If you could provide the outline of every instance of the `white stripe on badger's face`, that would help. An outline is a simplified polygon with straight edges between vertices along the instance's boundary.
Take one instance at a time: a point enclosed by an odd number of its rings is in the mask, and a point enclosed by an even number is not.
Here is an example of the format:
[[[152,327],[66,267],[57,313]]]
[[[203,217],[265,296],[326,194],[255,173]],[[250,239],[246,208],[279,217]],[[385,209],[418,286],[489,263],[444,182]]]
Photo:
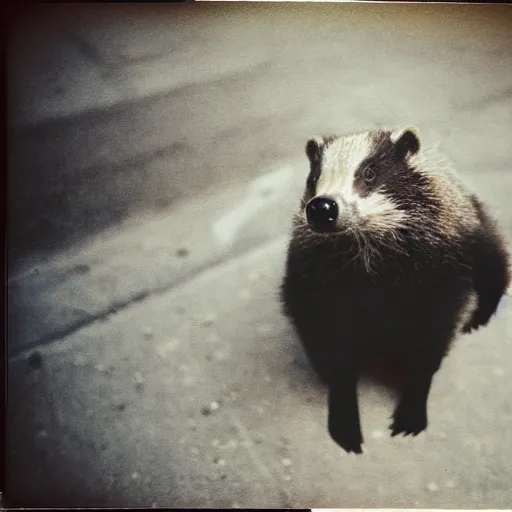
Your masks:
[[[316,195],[325,195],[332,196],[334,199],[342,197],[344,203],[348,204],[354,202],[357,195],[354,189],[354,176],[356,171],[363,160],[368,156],[372,146],[371,135],[367,133],[354,134],[338,138],[324,148],[321,165],[322,172],[316,185]]]
[[[380,192],[374,192],[363,198],[358,196],[357,195],[356,202],[358,209],[362,215],[372,216],[375,215],[377,216],[396,211],[396,206],[387,196]]]

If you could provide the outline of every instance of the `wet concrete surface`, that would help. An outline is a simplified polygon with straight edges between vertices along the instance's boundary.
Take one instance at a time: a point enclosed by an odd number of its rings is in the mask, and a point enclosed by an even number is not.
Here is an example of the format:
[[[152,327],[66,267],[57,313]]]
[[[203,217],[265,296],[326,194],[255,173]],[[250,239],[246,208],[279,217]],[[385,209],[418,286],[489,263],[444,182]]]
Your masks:
[[[16,93],[10,103],[9,235],[10,239],[9,300],[8,490],[14,503],[27,506],[348,507],[507,508],[512,500],[511,373],[512,310],[509,296],[489,327],[459,341],[437,375],[432,392],[429,431],[413,439],[390,439],[387,430],[394,397],[365,384],[360,391],[366,451],[363,457],[347,456],[327,437],[325,391],[312,372],[293,331],[281,314],[277,297],[290,223],[308,170],[302,146],[309,135],[384,125],[417,124],[426,145],[439,142],[465,179],[484,197],[512,243],[510,128],[512,124],[510,58],[512,11],[506,6],[291,5],[194,5],[143,8],[139,6],[80,6],[81,17],[63,7],[45,7],[46,21],[18,27],[11,41],[10,86]],[[57,31],[50,19],[67,20]]]

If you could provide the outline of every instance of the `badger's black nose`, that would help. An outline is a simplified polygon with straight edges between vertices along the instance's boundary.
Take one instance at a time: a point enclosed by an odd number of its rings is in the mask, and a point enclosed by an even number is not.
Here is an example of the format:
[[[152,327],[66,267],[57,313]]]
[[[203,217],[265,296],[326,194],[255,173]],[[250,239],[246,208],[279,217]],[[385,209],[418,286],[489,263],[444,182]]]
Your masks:
[[[324,232],[332,231],[335,227],[339,211],[337,203],[331,198],[323,196],[319,196],[310,200],[306,207],[306,214],[308,222],[313,229],[317,231]]]

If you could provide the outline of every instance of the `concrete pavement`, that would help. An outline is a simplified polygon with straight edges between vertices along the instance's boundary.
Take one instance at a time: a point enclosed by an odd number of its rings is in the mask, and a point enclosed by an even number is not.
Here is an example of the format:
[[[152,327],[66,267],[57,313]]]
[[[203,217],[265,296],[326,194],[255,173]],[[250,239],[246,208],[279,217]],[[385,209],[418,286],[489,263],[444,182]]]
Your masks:
[[[11,105],[10,224],[8,477],[12,500],[24,506],[350,507],[507,508],[512,501],[512,400],[512,300],[505,301],[491,326],[459,341],[436,378],[431,398],[429,431],[414,439],[391,439],[386,432],[394,398],[367,384],[361,385],[362,417],[367,453],[359,458],[342,454],[326,434],[326,398],[277,302],[289,226],[308,169],[302,146],[310,134],[385,124],[416,123],[428,143],[439,141],[465,177],[486,199],[512,241],[512,221],[509,129],[512,125],[510,34],[511,10],[506,6],[256,5],[201,5],[174,6],[159,10],[129,6],[81,6],[82,16],[54,12],[27,35],[19,28],[11,46],[11,88],[17,91]],[[48,20],[67,19],[59,32]]]
[[[278,161],[302,157],[303,142],[311,133],[358,129],[363,125],[421,124],[425,138],[442,141],[447,152],[465,172],[493,173],[509,166],[508,140],[510,87],[509,6],[393,5],[194,4],[167,6],[40,6],[35,22],[16,29],[10,43],[10,165],[17,170],[9,176],[9,229],[15,263],[36,251],[50,251],[70,245],[134,215],[165,211],[179,198],[189,198],[208,187],[250,180]]]

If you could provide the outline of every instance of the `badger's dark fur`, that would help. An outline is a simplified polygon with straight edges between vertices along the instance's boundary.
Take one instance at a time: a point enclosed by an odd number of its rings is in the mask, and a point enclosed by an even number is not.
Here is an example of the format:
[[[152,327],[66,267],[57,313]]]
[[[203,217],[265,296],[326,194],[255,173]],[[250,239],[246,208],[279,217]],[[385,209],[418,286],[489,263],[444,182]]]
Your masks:
[[[285,312],[292,320],[313,366],[329,388],[328,427],[331,437],[348,452],[361,453],[362,442],[356,388],[359,376],[370,359],[380,355],[399,354],[408,371],[407,386],[393,414],[392,433],[417,434],[427,427],[427,401],[432,379],[456,334],[487,325],[510,281],[508,257],[503,240],[479,199],[462,185],[447,163],[420,148],[419,138],[413,129],[377,130],[336,137],[310,139],[305,147],[311,167],[300,209],[294,218],[294,227],[287,258],[286,273],[281,292]]]

